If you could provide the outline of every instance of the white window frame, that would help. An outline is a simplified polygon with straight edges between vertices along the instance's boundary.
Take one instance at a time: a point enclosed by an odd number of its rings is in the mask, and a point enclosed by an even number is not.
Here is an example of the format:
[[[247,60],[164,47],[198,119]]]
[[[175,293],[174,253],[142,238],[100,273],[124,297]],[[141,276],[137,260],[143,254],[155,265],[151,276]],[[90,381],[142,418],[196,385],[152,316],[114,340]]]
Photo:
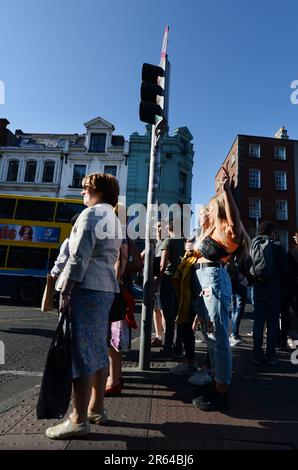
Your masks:
[[[275,189],[278,190],[282,191],[283,190],[287,190],[287,175],[286,171],[280,170],[276,170],[275,173]]]
[[[259,144],[249,144],[249,157],[252,158],[261,158],[261,148]],[[255,151],[257,148],[257,152]]]
[[[278,160],[286,160],[286,147],[282,146],[274,146],[274,158]],[[283,150],[283,154],[281,154],[280,150],[282,149]]]
[[[256,198],[252,197],[254,198],[249,198],[249,218],[255,218],[253,219],[259,218],[260,220],[261,216],[261,210],[262,212],[261,203],[261,198]]]
[[[288,201],[286,200],[276,200],[276,219],[279,220],[288,220]]]
[[[249,168],[249,188],[252,189],[260,189],[261,187],[261,170],[259,169],[255,169]]]

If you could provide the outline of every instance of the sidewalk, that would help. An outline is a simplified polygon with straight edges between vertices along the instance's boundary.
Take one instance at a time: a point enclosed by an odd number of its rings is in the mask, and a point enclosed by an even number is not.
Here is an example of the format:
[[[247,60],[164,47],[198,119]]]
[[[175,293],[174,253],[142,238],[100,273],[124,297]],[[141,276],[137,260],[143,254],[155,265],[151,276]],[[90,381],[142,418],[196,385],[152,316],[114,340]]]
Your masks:
[[[289,352],[280,352],[278,366],[254,366],[250,364],[252,340],[248,337],[244,344],[233,350],[233,385],[231,389],[232,410],[228,412],[203,412],[193,407],[192,400],[194,389],[184,377],[173,376],[168,370],[174,363],[164,362],[158,359],[158,352],[152,351],[152,369],[146,373],[137,370],[138,338],[134,338],[132,350],[126,356],[124,364],[125,387],[121,396],[106,398],[105,404],[109,415],[109,420],[105,425],[100,427],[93,425],[91,434],[81,439],[62,441],[53,441],[46,438],[44,434],[46,428],[56,423],[56,420],[35,420],[35,410],[38,388],[32,389],[24,401],[0,416],[0,449],[61,450],[144,450],[200,450],[204,449],[249,450],[285,450],[298,449],[298,397],[297,388],[298,366],[291,365]],[[198,358],[203,359],[205,345],[197,350]]]

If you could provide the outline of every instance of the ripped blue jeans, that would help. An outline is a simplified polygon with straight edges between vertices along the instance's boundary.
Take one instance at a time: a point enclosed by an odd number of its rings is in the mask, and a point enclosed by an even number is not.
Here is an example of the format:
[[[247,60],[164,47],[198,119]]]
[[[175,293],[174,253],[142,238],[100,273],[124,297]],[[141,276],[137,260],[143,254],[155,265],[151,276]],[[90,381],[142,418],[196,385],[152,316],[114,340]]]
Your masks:
[[[202,289],[202,295],[207,312],[207,319],[213,323],[214,330],[212,335],[209,335],[208,342],[208,349],[211,366],[211,368],[215,373],[215,378],[216,382],[224,384],[230,384],[232,376],[232,356],[230,351],[228,325],[229,323],[229,311],[232,293],[232,288],[229,276],[226,270],[222,267],[208,267],[206,268],[196,269],[196,274]]]

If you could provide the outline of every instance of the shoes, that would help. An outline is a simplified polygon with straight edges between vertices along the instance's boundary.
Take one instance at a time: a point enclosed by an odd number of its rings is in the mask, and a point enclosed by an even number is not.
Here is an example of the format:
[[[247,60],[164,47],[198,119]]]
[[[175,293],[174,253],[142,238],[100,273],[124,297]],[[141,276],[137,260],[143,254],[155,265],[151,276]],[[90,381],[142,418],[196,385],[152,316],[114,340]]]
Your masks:
[[[195,374],[190,377],[189,376],[188,382],[193,385],[199,386],[207,384],[212,382],[212,378],[209,371],[206,371],[202,370],[200,371],[199,371]]]
[[[88,417],[89,423],[99,425],[107,421],[108,417],[107,410],[103,409],[103,412],[100,414],[95,413],[91,411],[88,411]]]
[[[219,393],[215,388],[213,390],[211,386],[204,391],[202,395],[200,395],[192,400],[193,405],[203,411],[228,411],[230,408],[230,400],[228,392],[224,393]]]
[[[151,342],[151,347],[161,347],[162,345],[162,341],[159,337],[155,336],[156,337],[152,337]]]
[[[296,349],[298,344],[297,339],[295,340],[291,338],[288,338],[287,341],[288,346],[291,350],[295,350]]]
[[[249,332],[247,334],[248,337],[253,337],[253,331]]]
[[[229,339],[229,341],[230,347],[234,347],[242,343],[242,339],[239,337],[238,337],[231,335]]]
[[[105,390],[105,396],[116,396],[120,395],[122,391],[123,385],[120,380],[119,384],[118,384],[113,387],[111,387]]]
[[[195,342],[196,344],[203,343],[204,341],[199,334],[195,334]]]
[[[175,375],[184,376],[188,376],[192,375],[196,372],[197,368],[196,367],[189,364],[183,363],[181,363],[176,366],[170,369],[170,372]]]
[[[53,439],[66,439],[74,437],[82,436],[90,433],[90,425],[89,421],[78,424],[73,424],[68,418],[66,421],[53,427],[48,428],[45,433],[48,438]]]

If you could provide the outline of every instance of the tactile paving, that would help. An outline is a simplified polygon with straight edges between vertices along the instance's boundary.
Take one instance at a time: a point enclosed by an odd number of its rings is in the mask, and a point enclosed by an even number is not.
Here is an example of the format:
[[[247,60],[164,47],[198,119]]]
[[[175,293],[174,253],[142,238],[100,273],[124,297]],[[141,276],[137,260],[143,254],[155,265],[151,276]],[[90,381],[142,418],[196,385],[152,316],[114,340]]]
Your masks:
[[[36,397],[33,397],[21,403],[21,404],[14,408],[6,412],[1,415],[0,426],[0,436],[6,433],[18,423],[27,415],[28,415],[34,407],[35,410],[36,402]]]
[[[8,434],[0,437],[0,449],[3,450],[64,450],[69,442],[65,441],[51,440],[44,435],[28,434],[16,435]]]

